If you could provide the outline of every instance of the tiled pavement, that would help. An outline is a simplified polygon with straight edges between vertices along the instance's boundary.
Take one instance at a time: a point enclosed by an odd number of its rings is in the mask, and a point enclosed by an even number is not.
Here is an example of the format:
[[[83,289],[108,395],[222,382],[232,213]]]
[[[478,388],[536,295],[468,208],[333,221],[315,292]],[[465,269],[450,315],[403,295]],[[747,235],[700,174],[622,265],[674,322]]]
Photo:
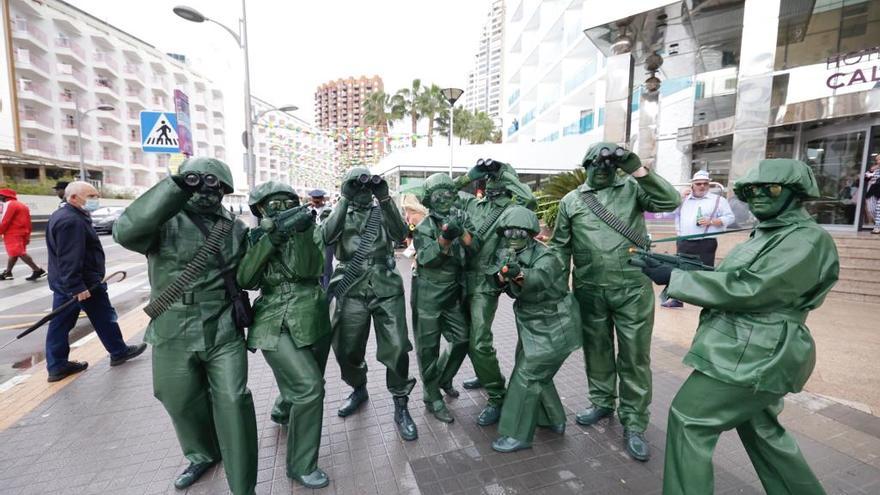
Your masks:
[[[464,391],[460,398],[447,400],[457,422],[447,426],[425,415],[418,384],[413,393],[410,408],[421,434],[417,442],[402,442],[396,433],[391,415],[394,406],[384,387],[384,371],[370,350],[369,388],[372,401],[358,413],[346,419],[336,417],[336,408],[350,391],[340,380],[338,365],[332,359],[328,366],[324,429],[319,464],[332,478],[331,486],[315,493],[363,494],[438,493],[510,494],[543,493],[647,494],[660,493],[666,416],[670,400],[689,371],[679,363],[685,349],[655,337],[653,346],[654,398],[648,436],[652,443],[652,459],[646,463],[631,461],[622,450],[620,425],[615,418],[586,429],[574,424],[574,412],[587,404],[582,352],[573,353],[555,379],[569,417],[567,433],[561,436],[539,429],[532,449],[511,454],[495,454],[488,445],[497,436],[495,427],[479,428],[474,420],[485,400],[479,391]],[[176,493],[170,483],[185,464],[166,413],[151,393],[150,363],[148,355],[111,371],[105,358],[0,435],[0,494],[137,494]],[[829,494],[880,494],[880,418],[803,393],[788,400],[782,423],[794,431],[807,458]],[[250,385],[255,398],[259,431],[259,458],[258,494],[309,492],[285,477],[285,430],[268,421],[276,389],[272,374],[259,353],[250,358]],[[717,494],[763,493],[758,480],[734,432],[721,437],[715,456]],[[510,302],[504,296],[496,320],[496,342],[503,371],[510,372],[516,338]],[[210,495],[228,493],[222,469],[214,469],[186,493]],[[473,375],[468,361],[456,381]],[[411,372],[417,377],[415,358],[411,354]],[[409,278],[405,262],[400,263],[405,278]]]

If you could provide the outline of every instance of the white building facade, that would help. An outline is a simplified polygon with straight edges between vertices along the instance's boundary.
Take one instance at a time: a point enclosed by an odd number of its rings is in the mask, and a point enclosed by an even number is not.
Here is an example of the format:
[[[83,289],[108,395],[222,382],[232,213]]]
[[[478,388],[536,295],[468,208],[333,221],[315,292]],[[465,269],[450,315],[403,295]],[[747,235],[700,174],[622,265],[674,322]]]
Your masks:
[[[500,120],[502,109],[504,63],[505,55],[505,0],[492,0],[486,24],[483,26],[477,51],[474,56],[474,67],[468,74],[467,88],[465,89],[463,107],[472,112],[485,112],[494,120]]]
[[[195,72],[178,58],[173,58],[150,45],[62,1],[9,0],[8,16],[13,57],[10,63],[13,83],[10,99],[17,104],[3,112],[11,115],[15,132],[14,142],[21,153],[77,164],[82,154],[91,180],[98,181],[108,191],[136,194],[151,186],[167,174],[168,166],[178,159],[169,154],[144,153],[141,149],[140,112],[144,110],[174,112],[174,90],[180,90],[188,95],[194,155],[227,159],[223,93],[205,77]],[[80,150],[77,141],[76,105],[83,111],[110,104],[115,110],[93,110],[81,120],[83,146]],[[19,180],[46,179],[46,171],[14,171],[7,166],[6,175],[19,174]]]

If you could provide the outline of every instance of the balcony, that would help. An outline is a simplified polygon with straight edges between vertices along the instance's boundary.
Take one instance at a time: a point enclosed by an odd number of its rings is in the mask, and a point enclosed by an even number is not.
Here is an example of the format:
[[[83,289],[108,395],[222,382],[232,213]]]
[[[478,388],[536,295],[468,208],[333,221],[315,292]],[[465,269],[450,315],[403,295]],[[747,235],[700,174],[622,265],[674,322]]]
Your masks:
[[[14,49],[14,56],[17,70],[27,71],[36,74],[42,78],[48,79],[50,76],[50,70],[48,62],[42,57],[26,50],[18,49]]]
[[[84,49],[76,42],[69,38],[63,37],[55,38],[56,55],[65,55],[74,59],[84,66],[86,62],[86,57]]]
[[[47,111],[39,111],[32,109],[23,109],[19,108],[19,120],[21,126],[39,130],[50,133],[54,133],[54,124]]]
[[[144,79],[143,73],[138,65],[130,63],[126,63],[123,67],[123,76],[127,79],[139,81],[143,81]]]
[[[34,153],[46,156],[54,156],[56,150],[55,145],[49,142],[45,139],[33,138],[22,139],[22,148],[25,153]]]
[[[139,125],[140,123],[140,112],[129,108],[128,112],[127,113],[127,119],[129,124],[133,124],[135,123]]]
[[[112,128],[102,127],[98,129],[98,136],[101,141],[110,141],[115,144],[122,145],[122,136],[119,130]]]
[[[104,149],[99,156],[98,164],[103,165],[119,167],[124,166],[121,162],[121,153],[115,150]]]
[[[61,129],[62,134],[71,135],[76,135],[77,129],[75,121],[72,119],[63,118],[59,123],[59,126]],[[80,124],[80,130],[84,136],[91,135],[91,128],[88,122],[84,120]]]
[[[158,109],[163,109],[165,105],[166,98],[162,96],[154,94],[151,100],[152,104]]]
[[[46,52],[49,49],[47,36],[43,31],[32,25],[26,18],[19,18],[12,21],[12,36],[18,39],[24,40],[37,46]]]
[[[73,84],[84,90],[88,88],[87,78],[83,72],[73,68],[72,66],[59,64],[59,70],[57,76],[56,76],[59,82]]]
[[[159,90],[168,95],[168,90],[166,89],[169,84],[168,78],[160,75],[153,75],[151,78],[151,84],[154,89],[154,91]]]
[[[92,58],[94,67],[97,68],[103,68],[109,70],[118,75],[119,69],[117,62],[112,58],[112,54],[109,52],[98,51],[94,53]]]
[[[99,77],[94,79],[95,86],[94,90],[96,94],[100,94],[107,95],[117,100],[119,99],[119,95],[117,90],[114,86],[113,82],[107,78]]]
[[[66,147],[63,151],[63,156],[59,158],[65,159],[69,161],[75,162],[79,161],[80,156],[75,144]],[[91,149],[88,143],[84,142],[83,148],[84,156],[83,154],[84,161],[92,161],[92,156]]]
[[[19,87],[18,98],[23,99],[32,100],[47,106],[52,106],[52,99],[50,91],[44,86],[41,83],[19,79]]]
[[[145,102],[144,91],[142,90],[130,87],[127,87],[125,91],[126,100],[131,101],[138,102],[142,107],[146,107]]]

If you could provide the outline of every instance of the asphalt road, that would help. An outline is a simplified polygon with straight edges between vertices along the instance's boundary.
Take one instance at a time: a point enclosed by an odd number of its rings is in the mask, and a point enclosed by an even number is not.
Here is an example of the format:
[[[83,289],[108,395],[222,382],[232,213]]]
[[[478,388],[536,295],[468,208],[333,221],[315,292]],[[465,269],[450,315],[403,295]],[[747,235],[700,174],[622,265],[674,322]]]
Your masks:
[[[0,281],[0,345],[4,344],[52,309],[52,296],[46,277],[33,283],[24,279],[31,274],[31,269],[20,260],[13,270],[14,280]],[[123,269],[128,275],[125,281],[109,286],[110,298],[120,316],[147,300],[149,293],[146,258],[142,255],[127,250],[116,244],[110,235],[102,235],[101,239],[104,247],[107,263],[106,269],[108,274]],[[48,323],[37,330],[0,351],[0,385],[19,373],[26,373],[28,368],[44,360],[44,347]],[[37,263],[45,269],[47,262],[47,253],[44,236],[33,237],[28,251]],[[70,341],[75,346],[77,341],[94,335],[94,331],[85,314],[81,312],[79,321],[70,334]],[[4,250],[0,247],[0,270],[4,270],[8,259]]]

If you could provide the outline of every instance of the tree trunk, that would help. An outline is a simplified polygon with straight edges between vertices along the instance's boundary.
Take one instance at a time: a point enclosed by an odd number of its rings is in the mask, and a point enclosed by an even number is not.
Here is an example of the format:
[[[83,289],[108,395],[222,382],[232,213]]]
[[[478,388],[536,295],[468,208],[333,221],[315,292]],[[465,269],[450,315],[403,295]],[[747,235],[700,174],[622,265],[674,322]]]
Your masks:
[[[411,112],[412,132],[411,141],[414,148],[417,144],[417,130],[418,120],[417,115],[415,111]]]
[[[434,121],[434,117],[433,115],[429,115],[428,122],[428,137],[427,144],[430,148],[433,144],[433,135]]]

